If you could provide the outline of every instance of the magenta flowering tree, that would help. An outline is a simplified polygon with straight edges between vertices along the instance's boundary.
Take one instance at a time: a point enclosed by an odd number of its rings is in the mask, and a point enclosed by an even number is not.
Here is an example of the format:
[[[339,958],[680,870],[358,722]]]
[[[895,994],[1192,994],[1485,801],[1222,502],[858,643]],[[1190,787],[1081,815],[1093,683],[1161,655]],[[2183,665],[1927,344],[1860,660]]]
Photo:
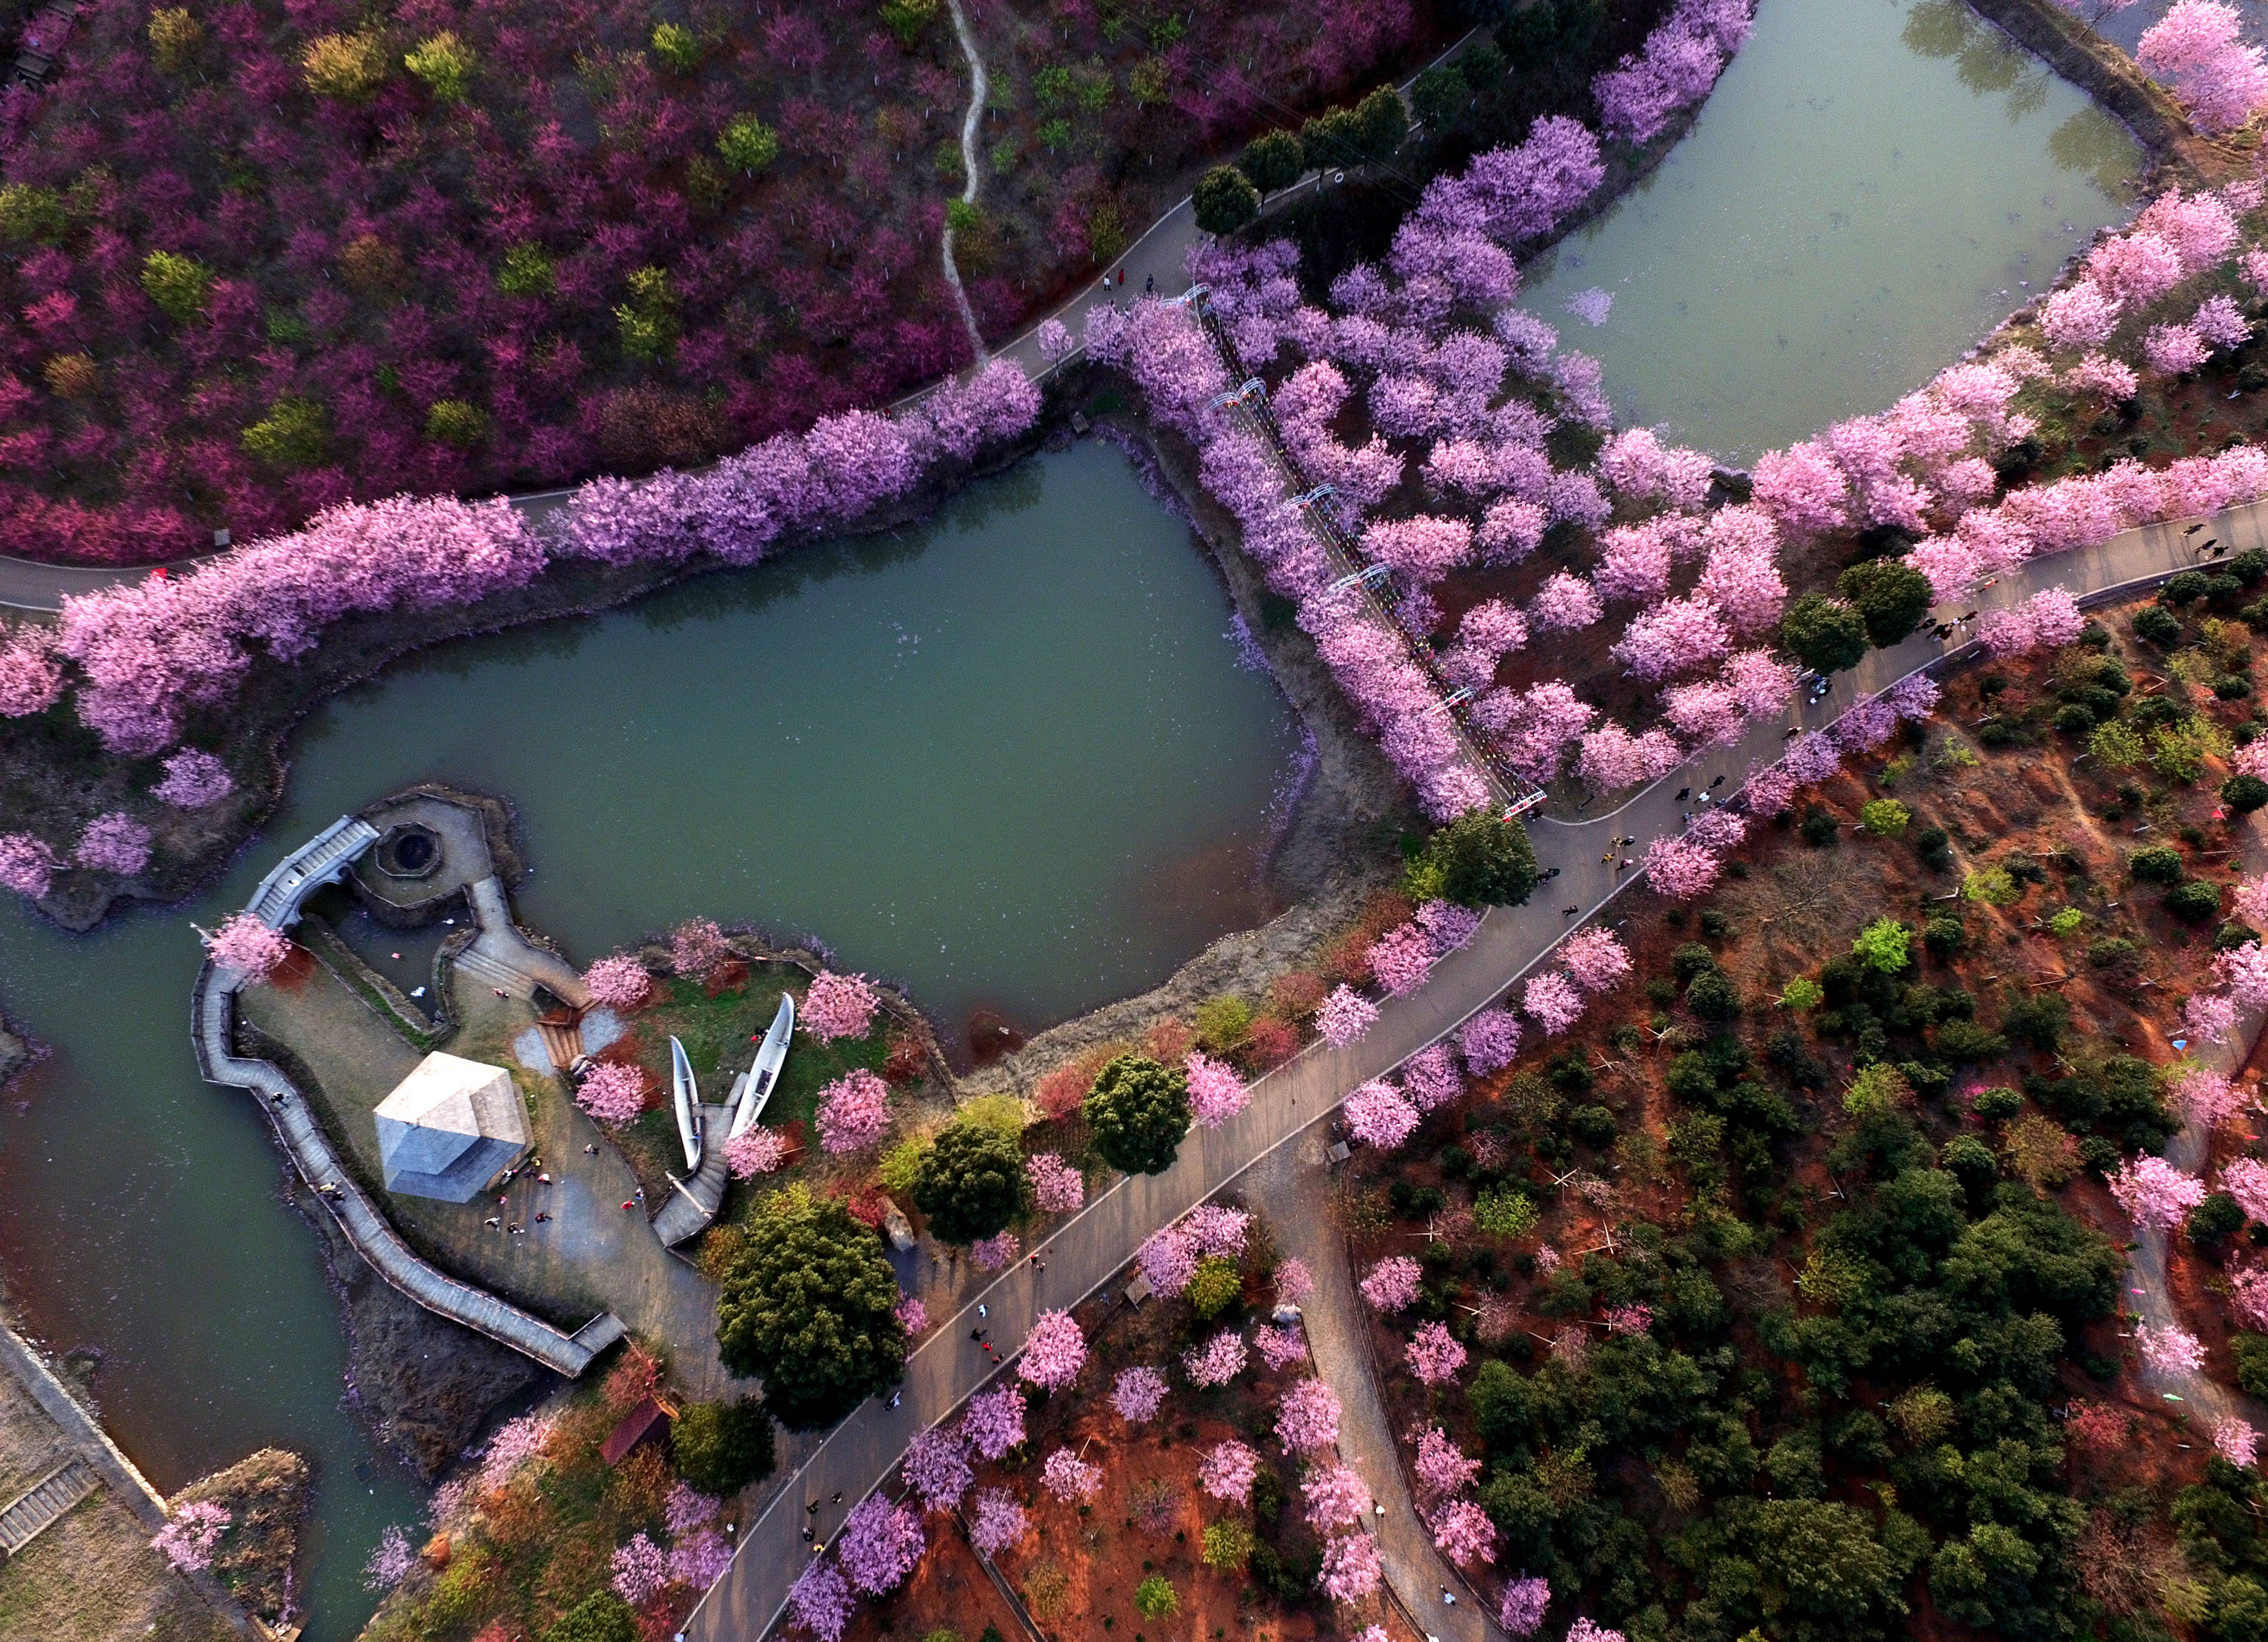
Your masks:
[[[1498,1623],[1511,1636],[1525,1638],[1533,1635],[1540,1629],[1550,1600],[1549,1581],[1541,1577],[1525,1576],[1509,1582],[1498,1608]]]
[[[205,943],[210,959],[217,967],[235,971],[247,984],[255,984],[268,978],[283,963],[291,950],[289,940],[248,911],[232,915]]]
[[[1432,940],[1413,920],[1390,928],[1379,937],[1372,946],[1369,961],[1373,977],[1389,995],[1403,996],[1418,990],[1428,977],[1435,955]]]
[[[1068,328],[1057,319],[1051,317],[1042,321],[1035,333],[1035,340],[1043,360],[1051,366],[1059,364],[1074,351],[1077,344]]]
[[[2143,1363],[2156,1373],[2171,1376],[2195,1374],[2203,1369],[2204,1348],[2193,1335],[2173,1325],[2157,1329],[2146,1323],[2138,1323],[2134,1335]]]
[[[1463,1081],[1456,1068],[1454,1058],[1447,1043],[1436,1043],[1411,1057],[1401,1069],[1404,1094],[1411,1107],[1422,1116],[1457,1099],[1463,1093]]]
[[[1631,961],[1626,948],[1609,930],[1593,924],[1578,931],[1565,942],[1559,954],[1568,977],[1586,993],[1600,994],[1612,990],[1631,972]]]
[[[1086,1344],[1082,1330],[1067,1311],[1049,1310],[1040,1313],[1028,1333],[1018,1372],[1021,1379],[1051,1391],[1067,1386],[1075,1378],[1086,1356]]]
[[[1116,1411],[1130,1425],[1145,1424],[1155,1417],[1169,1388],[1164,1375],[1153,1366],[1139,1366],[1122,1370],[1115,1380],[1111,1402]]]
[[[644,1005],[652,995],[652,978],[637,958],[618,952],[594,962],[584,974],[583,982],[594,1003],[618,1011],[633,1010]]]
[[[1033,1191],[1035,1205],[1042,1212],[1059,1213],[1077,1211],[1084,1202],[1084,1180],[1079,1171],[1066,1163],[1057,1152],[1041,1152],[1027,1158],[1025,1166],[1026,1177]]]
[[[1580,1019],[1585,1009],[1585,999],[1575,985],[1564,975],[1555,971],[1538,975],[1530,979],[1522,992],[1522,1011],[1536,1021],[1547,1035],[1556,1035],[1568,1029]]]
[[[2184,324],[2162,324],[2150,328],[2144,336],[2144,356],[2152,372],[2161,375],[2178,376],[2198,370],[2208,359],[2212,350],[2202,335],[2191,327]]]
[[[1732,637],[1721,614],[1707,597],[1697,595],[1659,603],[1632,620],[1610,652],[1631,675],[1646,681],[1657,681],[1716,664],[1729,653]]]
[[[2232,902],[2236,918],[2258,931],[2268,924],[2268,876],[2239,880],[2233,891]],[[2246,772],[2238,762],[2256,747],[2263,747],[2261,754],[2249,762],[2257,767],[2268,767],[2268,747],[2257,741],[2237,750],[2238,758],[2231,762],[2242,773],[2257,773],[2257,769]]]
[[[192,1572],[209,1569],[219,1539],[233,1521],[232,1513],[214,1501],[195,1501],[180,1507],[150,1543],[179,1572]]]
[[[970,1399],[961,1425],[961,1433],[986,1461],[997,1461],[1024,1441],[1026,1405],[1021,1387],[1011,1383],[991,1392],[978,1394]]]
[[[2227,1042],[2236,1028],[2238,1012],[2235,1000],[2225,993],[2194,993],[2183,1005],[2183,1021],[2190,1034],[2204,1041],[2218,1044]]]
[[[1566,1637],[1566,1642],[1628,1642],[1624,1633],[1599,1625],[1587,1616],[1579,1616],[1571,1625]]]
[[[684,921],[673,931],[670,941],[670,956],[673,971],[681,977],[699,983],[707,983],[732,956],[721,929],[711,919],[696,918]]]
[[[669,1579],[697,1592],[706,1592],[727,1571],[733,1557],[733,1547],[715,1528],[704,1528],[678,1539],[668,1554]]]
[[[0,622],[0,718],[23,718],[43,712],[62,697],[63,675],[54,657],[51,637],[43,630],[26,624],[11,627]]]
[[[1304,1262],[1297,1257],[1287,1257],[1278,1262],[1273,1275],[1272,1283],[1278,1299],[1282,1304],[1300,1305],[1314,1292],[1314,1285],[1312,1274]]]
[[[1436,1321],[1421,1324],[1405,1348],[1404,1361],[1414,1378],[1425,1386],[1432,1387],[1451,1383],[1467,1361],[1467,1349],[1449,1335],[1445,1326]]]
[[[1239,1256],[1243,1251],[1251,1220],[1249,1212],[1215,1204],[1204,1204],[1190,1211],[1178,1225],[1199,1256]]]
[[[2238,1004],[2249,1008],[2268,1007],[2268,948],[2256,942],[2222,953],[2216,957],[2214,968]]]
[[[0,887],[33,900],[46,895],[61,865],[51,848],[42,841],[26,833],[0,834]]]
[[[1250,1098],[1247,1086],[1232,1067],[1194,1050],[1186,1058],[1187,1086],[1192,1118],[1204,1128],[1217,1129],[1245,1108]]]
[[[919,1560],[926,1542],[917,1514],[909,1507],[894,1503],[876,1492],[860,1502],[846,1517],[836,1538],[835,1553],[852,1588],[866,1595],[881,1595],[901,1585]]]
[[[1589,583],[1562,571],[1546,578],[1530,601],[1526,614],[1532,629],[1546,633],[1580,630],[1598,622],[1604,614],[1603,602]]]
[[[1027,1530],[1027,1519],[1022,1506],[1004,1488],[991,1488],[979,1492],[970,1516],[969,1538],[981,1555],[990,1558],[1022,1541]]]
[[[1159,1298],[1171,1298],[1184,1292],[1194,1277],[1198,1254],[1190,1239],[1180,1229],[1168,1226],[1152,1233],[1137,1250],[1136,1265]]]
[[[822,1147],[830,1154],[840,1155],[868,1149],[879,1142],[891,1124],[891,1110],[888,1086],[878,1074],[860,1067],[825,1086],[819,1093],[817,1116]]]
[[[1370,1492],[1353,1469],[1341,1462],[1311,1468],[1300,1484],[1307,1523],[1320,1533],[1359,1526],[1370,1511],[1373,1504]]]
[[[101,814],[87,824],[74,850],[74,858],[80,866],[133,877],[146,868],[151,853],[152,834],[149,828],[121,811]]]
[[[1331,1539],[1326,1543],[1318,1583],[1326,1594],[1338,1603],[1351,1604],[1364,1601],[1375,1593],[1382,1580],[1382,1565],[1376,1541],[1366,1532],[1357,1532]]]
[[[1279,1402],[1275,1432],[1287,1453],[1307,1454],[1331,1447],[1337,1441],[1341,1412],[1340,1400],[1329,1386],[1317,1378],[1300,1381],[1285,1391]]]
[[[1480,1476],[1481,1462],[1464,1454],[1438,1425],[1425,1429],[1418,1437],[1416,1455],[1412,1467],[1421,1500],[1435,1503],[1461,1494]]]
[[[808,1563],[790,1590],[788,1604],[791,1623],[795,1628],[810,1632],[821,1642],[840,1642],[857,1603],[844,1578],[830,1558],[817,1558]]]
[[[1458,1030],[1458,1049],[1469,1072],[1477,1077],[1490,1077],[1512,1064],[1516,1057],[1521,1036],[1519,1020],[1510,1010],[1489,1007],[1475,1013]]]
[[[2121,303],[2090,278],[2082,278],[2050,296],[2041,310],[2041,328],[2050,342],[2058,349],[2074,352],[2100,347],[2110,338],[2120,316]]]
[[[593,1120],[609,1128],[621,1128],[634,1121],[644,1109],[648,1082],[645,1073],[637,1066],[604,1061],[589,1068],[576,1088],[575,1103]]]
[[[667,1587],[672,1578],[666,1554],[642,1531],[615,1550],[611,1559],[611,1589],[631,1607],[641,1607]]]
[[[1377,1020],[1377,1007],[1344,984],[1334,989],[1316,1012],[1316,1026],[1322,1041],[1332,1049],[1346,1048],[1366,1035]]]
[[[715,1497],[703,1493],[681,1481],[672,1484],[664,1502],[665,1521],[671,1535],[682,1535],[715,1521],[722,1502]]]
[[[1049,1454],[1042,1468],[1041,1483],[1049,1494],[1065,1503],[1078,1504],[1091,1501],[1101,1490],[1102,1473],[1099,1467],[1085,1462],[1067,1447],[1060,1447]]]
[[[1497,1529],[1485,1511],[1475,1502],[1460,1499],[1440,1507],[1430,1520],[1436,1547],[1454,1564],[1462,1566],[1494,1563],[1497,1547]]]
[[[1400,1145],[1418,1127],[1418,1114],[1410,1103],[1385,1082],[1374,1079],[1359,1086],[1345,1101],[1343,1111],[1351,1136],[1362,1144],[1387,1151]]]
[[[785,1138],[781,1132],[755,1123],[741,1134],[729,1138],[725,1145],[725,1154],[733,1179],[746,1180],[777,1171],[785,1162],[790,1150]]]
[[[1248,1362],[1248,1346],[1240,1331],[1224,1329],[1201,1346],[1185,1352],[1182,1363],[1192,1384],[1202,1388],[1226,1384],[1244,1370]]]
[[[1421,1273],[1418,1262],[1411,1257],[1396,1255],[1382,1258],[1373,1264],[1359,1286],[1366,1300],[1381,1314],[1393,1314],[1414,1303],[1419,1289]]]
[[[842,975],[822,970],[812,982],[798,1016],[798,1023],[818,1042],[826,1042],[843,1038],[862,1039],[867,1035],[880,1002],[873,986],[863,975]]]
[[[972,1259],[981,1271],[996,1274],[1015,1262],[1021,1251],[1020,1240],[1015,1232],[1005,1230],[988,1238],[981,1239],[970,1246]]]
[[[1445,901],[1432,899],[1419,905],[1413,917],[1432,941],[1437,953],[1445,954],[1464,946],[1478,933],[1483,916],[1478,910]]]
[[[1709,850],[1690,839],[1658,836],[1649,844],[1643,864],[1649,886],[1657,893],[1674,901],[1690,900],[1705,893],[1714,885],[1721,871],[1721,860]]]
[[[2180,1226],[2207,1194],[2203,1182],[2195,1175],[2177,1168],[2161,1158],[2144,1154],[2122,1166],[2108,1179],[2111,1195],[2139,1226],[2153,1226],[2169,1231]]]
[[[217,802],[234,790],[235,784],[225,762],[215,755],[199,749],[183,749],[164,760],[164,778],[151,789],[151,795],[168,806],[187,809],[202,808]]]
[[[1653,1320],[1652,1308],[1642,1301],[1608,1307],[1604,1319],[1610,1334],[1633,1336],[1646,1334],[1650,1329]]]
[[[1211,1497],[1234,1505],[1248,1502],[1258,1469],[1259,1456],[1251,1447],[1239,1441],[1229,1440],[1217,1444],[1208,1451],[1199,1466],[1198,1481],[1201,1491]]]
[[[1307,1358],[1307,1350],[1304,1337],[1296,1328],[1263,1325],[1256,1330],[1253,1344],[1270,1372],[1278,1372]]]

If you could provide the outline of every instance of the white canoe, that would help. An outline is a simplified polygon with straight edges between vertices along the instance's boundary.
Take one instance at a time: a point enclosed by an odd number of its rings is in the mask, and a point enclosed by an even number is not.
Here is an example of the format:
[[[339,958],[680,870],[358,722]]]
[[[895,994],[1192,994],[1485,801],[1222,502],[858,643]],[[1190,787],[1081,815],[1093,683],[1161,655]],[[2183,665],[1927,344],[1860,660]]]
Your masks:
[[[729,1138],[737,1138],[757,1122],[773,1090],[787,1053],[795,1020],[792,996],[783,992],[775,1018],[764,1038],[750,1072],[747,1075],[730,1128]]]
[[[689,1059],[678,1039],[673,1035],[670,1040],[672,1053],[673,1086],[675,1115],[688,1171],[698,1171],[703,1151],[703,1138],[697,1084]]]

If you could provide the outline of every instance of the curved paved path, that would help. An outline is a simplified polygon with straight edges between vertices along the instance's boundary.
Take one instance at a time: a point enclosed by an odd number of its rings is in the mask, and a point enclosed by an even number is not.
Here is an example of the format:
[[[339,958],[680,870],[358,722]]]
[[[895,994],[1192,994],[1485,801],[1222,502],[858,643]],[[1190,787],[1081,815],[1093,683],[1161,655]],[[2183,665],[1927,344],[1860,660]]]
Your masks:
[[[1635,834],[1634,859],[1652,839],[1683,829],[1677,790],[1723,777],[1729,794],[1752,762],[1776,759],[1784,743],[1780,725],[1762,724],[1734,747],[1710,749],[1610,813],[1577,821],[1548,820],[1532,829],[1540,865],[1560,875],[1540,887],[1528,906],[1491,910],[1470,945],[1442,960],[1419,992],[1383,1004],[1377,1026],[1363,1042],[1337,1051],[1318,1044],[1255,1083],[1251,1104],[1219,1130],[1191,1130],[1174,1164],[1161,1175],[1119,1180],[1041,1245],[1045,1270],[1020,1263],[925,1336],[908,1361],[899,1407],[868,1400],[824,1438],[743,1536],[736,1560],[688,1621],[688,1635],[703,1642],[754,1642],[770,1627],[809,1551],[800,1542],[806,1503],[816,1501],[822,1543],[858,1500],[881,1483],[910,1439],[952,1412],[997,1371],[968,1338],[976,1300],[989,1306],[989,1327],[1004,1357],[1013,1356],[1038,1310],[1070,1307],[1109,1284],[1148,1235],[1187,1212],[1327,1115],[1360,1082],[1387,1072],[1491,1003],[1546,957],[1567,931],[1605,908],[1636,873],[1619,873],[1599,861],[1605,837]],[[2101,546],[2030,562],[1977,596],[1983,608],[2014,604],[2048,586],[2067,585],[2086,603],[2149,587],[2195,562],[2192,544],[2219,539],[2232,552],[2268,544],[2268,504],[2253,504],[2215,517],[2205,529],[2186,534],[2179,521],[2128,531]],[[1838,674],[1828,696],[1796,716],[1806,727],[1823,727],[1859,697],[1975,651],[1943,651],[1925,630],[1891,650],[1870,652],[1855,673]],[[1418,1605],[1452,1634],[1472,1639],[1494,1631],[1468,1604],[1440,1614]]]

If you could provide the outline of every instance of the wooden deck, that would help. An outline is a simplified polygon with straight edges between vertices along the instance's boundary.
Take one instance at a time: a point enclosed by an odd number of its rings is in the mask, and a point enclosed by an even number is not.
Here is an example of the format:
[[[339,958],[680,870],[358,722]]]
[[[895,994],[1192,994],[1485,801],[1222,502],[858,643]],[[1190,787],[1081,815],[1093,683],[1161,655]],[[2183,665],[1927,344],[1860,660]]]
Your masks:
[[[21,1497],[0,1511],[0,1551],[12,1557],[101,1484],[99,1477],[85,1461],[75,1455],[30,1488]]]

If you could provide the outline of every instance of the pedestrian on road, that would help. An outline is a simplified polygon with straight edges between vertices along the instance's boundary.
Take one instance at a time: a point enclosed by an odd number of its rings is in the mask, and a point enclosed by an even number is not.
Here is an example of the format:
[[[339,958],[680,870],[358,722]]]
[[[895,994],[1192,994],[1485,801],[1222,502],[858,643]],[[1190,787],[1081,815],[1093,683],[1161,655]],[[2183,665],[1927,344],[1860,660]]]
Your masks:
[[[1724,775],[1719,774],[1709,783],[1710,790],[1713,791],[1723,784],[1726,778]]]
[[[588,1156],[597,1156],[599,1149],[595,1144],[586,1144],[584,1149],[585,1154]]]
[[[989,1307],[981,1302],[977,1309],[980,1318],[989,1318]]]
[[[1447,1607],[1454,1608],[1456,1604],[1456,1599],[1453,1592],[1444,1587],[1441,1594],[1444,1603]]]
[[[843,1491],[838,1491],[833,1494],[831,1504],[840,1505],[843,1500]]]
[[[539,1212],[535,1217],[536,1223],[543,1223],[550,1221],[553,1217],[548,1212]]]
[[[983,1329],[972,1329],[970,1337],[972,1342],[982,1343],[984,1332]]]
[[[1571,905],[1563,909],[1563,917],[1575,917],[1580,909],[1579,905]]]
[[[894,1392],[887,1406],[892,1410],[896,1410],[902,1403],[902,1393]]]
[[[815,1536],[814,1531],[807,1527],[802,1531],[801,1537],[807,1543],[814,1543]]]
[[[1691,790],[1690,784],[1680,788],[1675,796],[1675,801],[1683,802],[1690,797]]]
[[[815,1517],[821,1508],[818,1501],[813,1500],[806,1504],[806,1514]]]
[[[498,1227],[501,1224],[500,1217],[490,1217],[483,1221],[483,1225],[489,1227]]]
[[[1154,275],[1145,276],[1145,293],[1153,294],[1155,290]]]
[[[621,1206],[626,1211],[634,1210],[635,1206],[634,1201],[625,1200]]]

